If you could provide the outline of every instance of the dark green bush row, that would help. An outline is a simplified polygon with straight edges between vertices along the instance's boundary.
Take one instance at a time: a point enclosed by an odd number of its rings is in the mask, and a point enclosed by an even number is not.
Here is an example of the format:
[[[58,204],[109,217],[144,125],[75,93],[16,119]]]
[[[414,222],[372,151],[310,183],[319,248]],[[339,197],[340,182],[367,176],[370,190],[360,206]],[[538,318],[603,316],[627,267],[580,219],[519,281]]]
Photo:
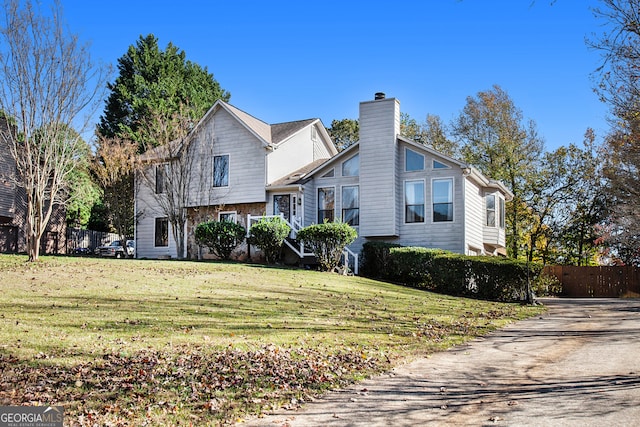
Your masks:
[[[504,301],[523,301],[527,299],[527,283],[533,283],[540,273],[542,267],[537,264],[528,264],[523,261],[497,257],[484,257],[460,255],[441,250],[416,247],[402,247],[392,244],[377,242],[369,242],[364,244],[363,253],[364,257],[363,274],[376,278],[384,279],[414,287],[421,288],[456,296],[465,296],[489,300]]]

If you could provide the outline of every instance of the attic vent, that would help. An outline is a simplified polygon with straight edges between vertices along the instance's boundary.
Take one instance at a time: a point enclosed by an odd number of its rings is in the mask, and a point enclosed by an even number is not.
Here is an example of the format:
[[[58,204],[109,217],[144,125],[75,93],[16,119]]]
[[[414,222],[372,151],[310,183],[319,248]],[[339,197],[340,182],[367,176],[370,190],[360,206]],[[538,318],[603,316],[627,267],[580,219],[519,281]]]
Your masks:
[[[375,94],[375,100],[380,100],[385,99],[385,93],[383,92],[378,92],[376,93]]]

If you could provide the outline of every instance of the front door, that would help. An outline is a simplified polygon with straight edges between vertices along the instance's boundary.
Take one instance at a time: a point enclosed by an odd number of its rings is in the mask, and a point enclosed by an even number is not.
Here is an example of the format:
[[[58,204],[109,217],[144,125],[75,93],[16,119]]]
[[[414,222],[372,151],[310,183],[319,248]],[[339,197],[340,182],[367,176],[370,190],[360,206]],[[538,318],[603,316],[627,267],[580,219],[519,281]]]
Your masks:
[[[284,218],[289,222],[291,221],[291,201],[290,203],[291,198],[289,194],[285,195],[274,195],[273,203],[274,209],[273,215],[278,215],[282,214]]]

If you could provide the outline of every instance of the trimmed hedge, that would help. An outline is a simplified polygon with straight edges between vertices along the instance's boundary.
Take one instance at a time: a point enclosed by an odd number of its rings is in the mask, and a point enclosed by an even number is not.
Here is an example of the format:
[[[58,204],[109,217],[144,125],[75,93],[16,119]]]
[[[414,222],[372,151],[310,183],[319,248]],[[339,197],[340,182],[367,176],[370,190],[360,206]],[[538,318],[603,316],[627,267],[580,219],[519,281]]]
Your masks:
[[[366,242],[363,248],[364,261],[363,272],[367,276],[391,281],[414,287],[456,296],[463,296],[496,301],[527,301],[527,282],[534,283],[542,270],[542,266],[512,259],[493,257],[468,256],[452,253],[442,250],[417,247],[401,247],[397,245],[379,242]]]

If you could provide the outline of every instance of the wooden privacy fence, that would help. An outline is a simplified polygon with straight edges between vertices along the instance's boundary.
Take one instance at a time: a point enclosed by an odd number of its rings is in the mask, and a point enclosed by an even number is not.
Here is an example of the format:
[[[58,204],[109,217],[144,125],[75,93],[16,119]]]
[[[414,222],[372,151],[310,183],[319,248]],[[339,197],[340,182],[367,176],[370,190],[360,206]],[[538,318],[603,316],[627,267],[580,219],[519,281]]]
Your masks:
[[[640,268],[629,266],[545,266],[543,274],[554,276],[559,280],[562,286],[562,295],[572,297],[640,297]]]

